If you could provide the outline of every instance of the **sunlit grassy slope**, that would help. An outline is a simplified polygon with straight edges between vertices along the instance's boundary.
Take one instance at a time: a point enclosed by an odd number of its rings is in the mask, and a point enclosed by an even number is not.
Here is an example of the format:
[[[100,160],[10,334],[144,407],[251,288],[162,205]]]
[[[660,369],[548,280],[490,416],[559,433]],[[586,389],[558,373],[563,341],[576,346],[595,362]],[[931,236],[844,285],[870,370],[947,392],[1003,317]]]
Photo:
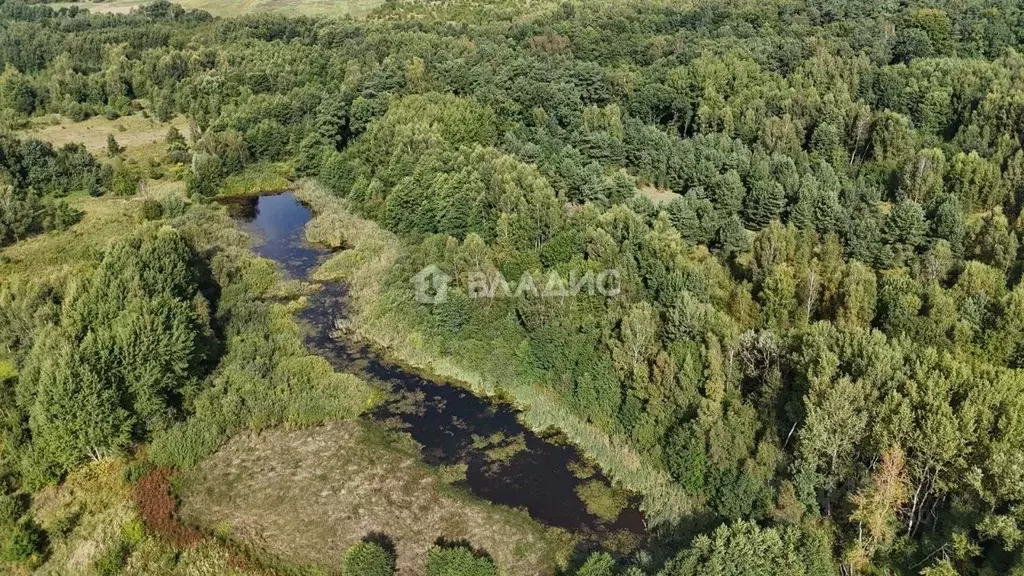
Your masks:
[[[174,0],[187,9],[203,9],[217,16],[229,17],[257,13],[276,13],[313,16],[317,15],[332,16],[350,15],[355,17],[364,16],[384,0]],[[110,0],[103,2],[78,2],[53,4],[54,7],[77,5],[95,12],[104,12],[127,13],[133,8],[150,2],[152,0]]]
[[[68,143],[79,143],[84,145],[88,151],[101,160],[105,160],[107,153],[107,137],[112,134],[119,145],[124,148],[123,157],[140,161],[163,156],[167,152],[166,137],[170,127],[174,125],[185,137],[190,134],[187,120],[182,117],[175,118],[169,122],[161,122],[151,117],[145,117],[140,113],[111,120],[98,116],[79,122],[53,115],[36,119],[24,130],[19,131],[19,136],[36,138],[49,142],[56,148]]]

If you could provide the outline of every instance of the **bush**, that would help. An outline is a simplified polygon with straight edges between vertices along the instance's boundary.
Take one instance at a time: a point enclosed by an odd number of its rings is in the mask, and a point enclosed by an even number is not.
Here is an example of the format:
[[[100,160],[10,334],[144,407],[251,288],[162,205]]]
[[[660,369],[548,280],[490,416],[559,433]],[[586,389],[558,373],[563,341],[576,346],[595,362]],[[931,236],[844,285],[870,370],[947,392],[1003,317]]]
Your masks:
[[[615,573],[615,561],[607,552],[597,552],[592,554],[576,573],[576,576],[613,576]]]
[[[152,463],[141,461],[135,461],[137,462],[132,462],[125,467],[123,473],[123,478],[126,484],[136,484],[140,479],[153,470],[154,467]]]
[[[144,220],[150,221],[160,219],[164,213],[164,207],[160,202],[152,199],[146,199],[142,204],[141,209],[141,213]]]
[[[472,550],[462,546],[452,547],[435,546],[428,554],[426,576],[496,576],[496,570],[492,560],[488,557],[475,554]]]
[[[138,165],[133,163],[123,162],[114,170],[112,188],[114,193],[119,196],[131,196],[137,193],[143,178],[142,170]]]
[[[105,550],[93,563],[93,569],[98,576],[113,576],[120,573],[130,552],[130,547],[123,541],[120,540]]]
[[[665,449],[665,457],[668,468],[671,473],[688,491],[699,492],[704,489],[706,482],[706,451],[703,438],[698,430],[689,425],[682,425],[669,432]]]
[[[25,512],[25,506],[19,499],[11,495],[0,495],[0,561],[20,563],[27,560],[43,548],[43,536],[36,528],[29,518],[22,517]]]
[[[614,522],[622,511],[628,504],[628,499],[626,494],[611,487],[599,480],[591,480],[579,486],[576,490],[577,494],[585,504],[587,511],[605,522]]]
[[[154,435],[149,454],[150,459],[158,465],[186,468],[194,465],[217,449],[224,440],[224,436],[218,425],[198,417],[194,417],[189,420],[166,430],[160,431]]]
[[[83,215],[82,212],[72,207],[64,200],[44,201],[42,211],[42,221],[41,225],[44,231],[61,231],[66,230],[79,221]]]
[[[167,194],[160,200],[163,216],[169,218],[176,218],[183,215],[188,210],[188,205],[182,197],[176,194]]]
[[[43,543],[42,534],[26,521],[6,526],[0,528],[0,560],[7,562],[24,562],[41,550]]]
[[[116,140],[113,134],[107,134],[107,153],[109,157],[114,157],[121,153],[125,150]]]
[[[342,576],[392,576],[395,572],[395,561],[393,556],[381,546],[374,542],[362,542],[349,549],[342,560],[341,567]]]

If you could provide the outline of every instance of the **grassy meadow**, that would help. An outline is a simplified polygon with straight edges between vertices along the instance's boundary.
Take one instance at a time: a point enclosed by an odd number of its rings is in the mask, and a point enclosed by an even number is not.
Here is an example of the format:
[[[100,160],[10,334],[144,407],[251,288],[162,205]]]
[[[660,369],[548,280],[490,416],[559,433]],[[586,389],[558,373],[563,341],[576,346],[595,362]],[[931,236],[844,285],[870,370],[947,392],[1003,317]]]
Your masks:
[[[341,553],[370,534],[381,533],[392,541],[397,551],[397,567],[400,574],[421,574],[430,548],[439,539],[473,542],[474,547],[485,550],[509,576],[525,576],[555,572],[571,551],[572,540],[564,532],[540,526],[524,513],[493,505],[450,489],[439,472],[420,463],[418,451],[404,437],[381,431],[373,425],[348,420],[303,430],[276,429],[237,436],[179,481],[183,519],[245,547],[255,547],[290,564],[330,569],[337,565]]]
[[[19,275],[29,275],[36,280],[51,278],[63,278],[84,266],[94,265],[101,260],[103,248],[110,242],[131,233],[141,220],[139,213],[140,201],[134,199],[106,196],[72,198],[69,204],[83,212],[82,221],[65,231],[37,235],[0,249],[0,284]]]
[[[141,114],[135,114],[111,120],[101,116],[96,116],[80,122],[54,115],[37,118],[26,128],[17,133],[22,138],[31,137],[49,142],[56,148],[68,143],[82,143],[90,153],[101,159],[107,158],[107,137],[111,134],[124,149],[122,155],[125,159],[140,161],[163,157],[167,151],[167,145],[165,141],[169,128],[174,125],[186,138],[189,133],[189,126],[187,120],[180,116],[168,122],[161,122],[152,117],[147,117]]]
[[[33,573],[42,576],[62,576],[66,575],[99,576],[113,573],[111,565],[122,564],[118,574],[179,576],[207,574],[231,574],[235,576],[269,576],[270,572],[247,563],[243,558],[216,539],[207,538],[179,548],[146,529],[140,511],[139,492],[133,486],[134,467],[122,461],[108,459],[90,463],[70,475],[61,485],[48,488],[36,495],[33,501],[33,514],[50,536],[50,553]]]

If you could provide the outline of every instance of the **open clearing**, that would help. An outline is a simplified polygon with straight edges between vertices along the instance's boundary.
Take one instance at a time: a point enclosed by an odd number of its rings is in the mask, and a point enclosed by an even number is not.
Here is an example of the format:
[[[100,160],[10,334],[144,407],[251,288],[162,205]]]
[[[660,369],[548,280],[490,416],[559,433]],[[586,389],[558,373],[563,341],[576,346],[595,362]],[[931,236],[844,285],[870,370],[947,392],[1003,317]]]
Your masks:
[[[199,9],[207,11],[216,16],[230,17],[258,13],[280,13],[292,15],[319,16],[341,16],[350,15],[354,17],[364,16],[384,0],[174,0],[186,9]],[[112,0],[104,2],[72,2],[51,4],[54,8],[76,6],[100,13],[126,13],[139,6],[150,3],[152,0]]]
[[[56,121],[50,122],[54,117],[37,119],[35,125],[19,132],[19,136],[36,138],[49,142],[56,148],[68,143],[82,143],[88,151],[102,160],[107,157],[107,136],[113,135],[118,144],[124,148],[123,157],[139,160],[160,157],[167,152],[166,136],[170,127],[175,126],[186,138],[189,133],[187,120],[182,117],[175,118],[169,122],[161,122],[151,117],[147,118],[140,114],[134,114],[112,120],[98,116],[79,122],[75,122],[69,119],[56,117]]]
[[[127,576],[187,576],[231,574],[235,576],[271,576],[268,571],[248,566],[229,550],[214,539],[208,539],[188,548],[178,548],[166,541],[144,531],[132,488],[124,479],[126,464],[119,460],[102,460],[87,464],[69,475],[61,485],[49,487],[34,495],[32,508],[35,519],[49,534],[49,552],[42,564],[32,572],[37,576],[101,576],[109,573],[98,569],[96,561],[113,550],[120,550],[125,555],[124,568],[118,573]],[[12,576],[20,576],[29,572],[14,571]]]
[[[398,574],[409,576],[423,574],[428,550],[439,538],[467,542],[490,555],[506,575],[554,574],[572,541],[565,533],[538,525],[524,513],[495,506],[454,491],[418,459],[415,451],[395,444],[395,438],[367,424],[348,421],[302,430],[275,429],[258,434],[240,434],[181,479],[181,518],[252,548],[259,548],[288,563],[335,569],[344,551],[368,535],[384,535],[396,545]]]
[[[129,208],[138,201],[125,198],[106,196],[97,198],[81,197],[71,199],[71,205],[84,212],[83,219],[68,230],[37,235],[0,249],[0,283],[19,274],[31,274],[34,278],[63,277],[71,272],[78,266],[88,266],[99,262],[102,257],[102,250],[115,239],[132,232],[138,224],[137,211]]]
[[[654,205],[659,206],[670,204],[673,200],[683,197],[681,195],[668,189],[662,189],[652,186],[641,186],[639,189],[641,195],[649,199]]]

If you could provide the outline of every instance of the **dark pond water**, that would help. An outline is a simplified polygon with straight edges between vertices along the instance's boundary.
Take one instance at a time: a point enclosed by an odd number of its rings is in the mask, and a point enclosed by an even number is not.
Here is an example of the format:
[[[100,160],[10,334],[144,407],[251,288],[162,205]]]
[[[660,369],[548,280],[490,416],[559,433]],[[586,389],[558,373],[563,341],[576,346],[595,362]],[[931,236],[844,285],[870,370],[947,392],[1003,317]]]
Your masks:
[[[464,487],[477,496],[502,505],[525,509],[534,520],[581,534],[587,540],[606,540],[614,535],[618,541],[642,542],[646,537],[644,520],[633,497],[614,521],[603,521],[589,512],[576,490],[589,481],[608,485],[607,478],[583,460],[578,450],[555,435],[538,435],[521,424],[513,407],[476,396],[463,388],[433,381],[387,360],[373,350],[359,344],[332,337],[335,319],[344,314],[345,286],[340,284],[325,284],[299,316],[308,327],[307,344],[342,371],[360,374],[388,389],[390,397],[369,415],[374,420],[408,434],[423,447],[424,461],[433,466],[466,464]],[[304,242],[304,228],[312,215],[291,193],[233,201],[228,210],[258,239],[255,249],[259,255],[274,260],[293,278],[307,279],[314,268],[332,254],[328,250]]]

